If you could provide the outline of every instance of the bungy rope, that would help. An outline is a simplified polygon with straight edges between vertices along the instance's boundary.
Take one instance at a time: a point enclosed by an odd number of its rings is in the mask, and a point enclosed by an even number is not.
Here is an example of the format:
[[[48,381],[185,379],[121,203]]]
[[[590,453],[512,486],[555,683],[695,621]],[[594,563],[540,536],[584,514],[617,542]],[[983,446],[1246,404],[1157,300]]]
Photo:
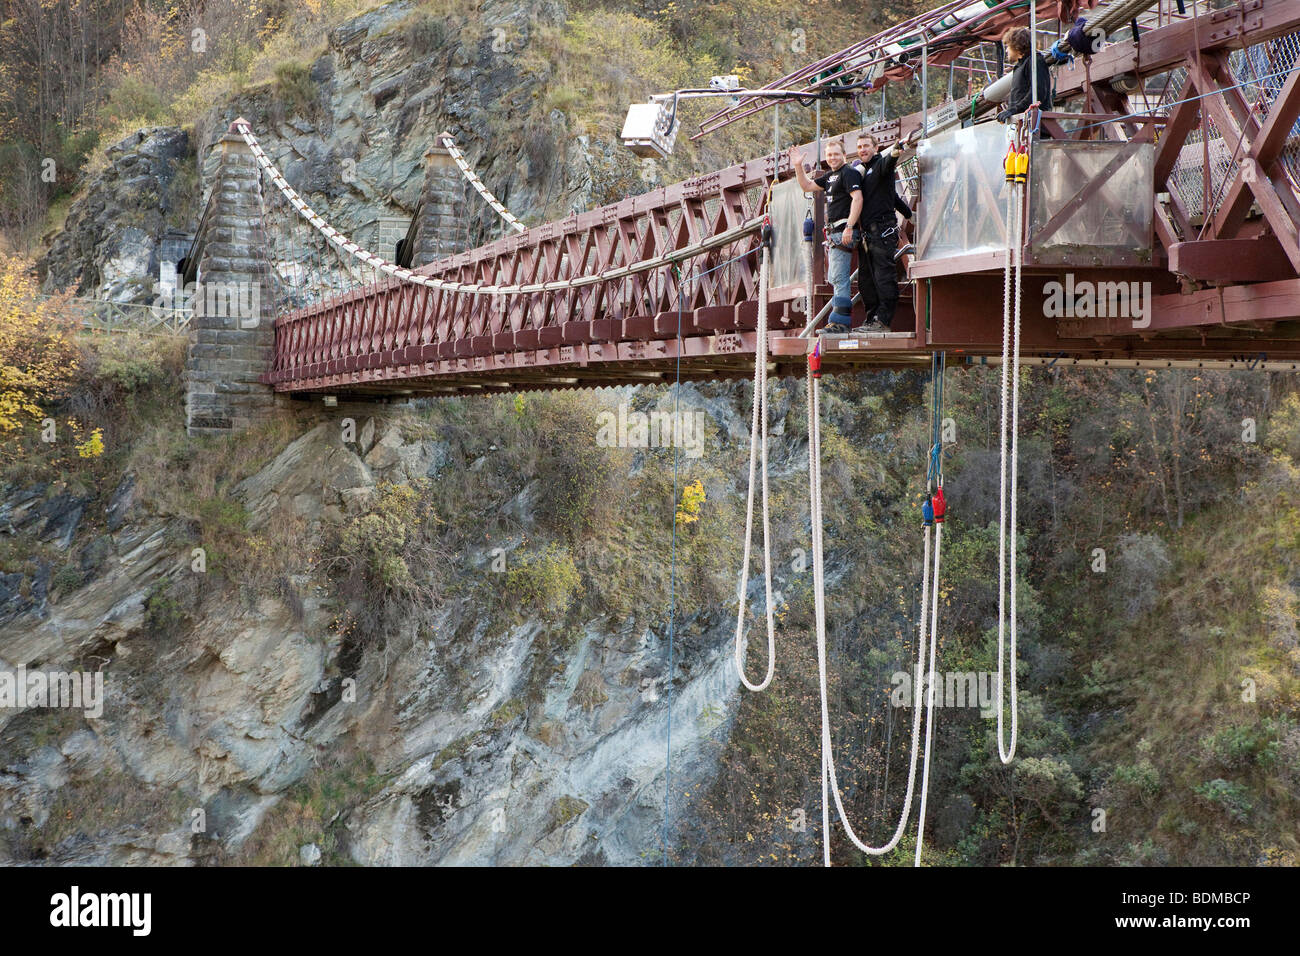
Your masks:
[[[835,769],[829,716],[827,684],[823,526],[820,462],[820,346],[819,342],[810,357],[807,379],[807,424],[809,439],[810,524],[812,532],[816,639],[818,658],[822,740],[822,821],[824,866],[831,866],[829,803],[832,796],[839,817],[850,840],[861,851],[874,857],[890,852],[898,845],[907,826],[915,787],[921,714],[920,701],[914,701],[911,752],[907,787],[899,822],[891,838],[883,846],[873,847],[863,842],[854,831],[844,808]],[[927,597],[933,588],[933,605],[937,608],[940,535],[935,536],[933,585],[931,581],[930,526],[925,526],[920,634],[915,675],[922,673],[929,622],[929,695],[927,699],[927,728],[933,727],[933,689],[935,676],[937,611],[927,607]],[[925,764],[928,769],[930,733],[927,729]],[[924,808],[926,780],[922,781],[922,804]]]
[[[941,541],[947,507],[943,494],[942,445],[942,421],[944,377],[946,365],[944,352],[932,354],[931,448],[927,482],[927,498],[922,510],[926,539],[926,554],[928,559],[930,526],[935,528],[933,592],[930,596],[930,614],[929,678],[927,682],[926,727],[923,769],[914,863],[917,868],[921,865],[923,841],[927,804],[930,762],[932,747],[936,674],[936,650]],[[925,644],[926,583],[923,583],[921,611],[922,619],[920,643]],[[914,704],[919,714],[920,702],[915,700]]]
[[[511,226],[519,232],[525,231],[525,225],[507,209],[488,189],[475,172],[471,169],[450,133],[443,132],[438,138],[466,178],[484,200]]]
[[[774,612],[771,581],[770,524],[768,469],[767,344],[768,304],[768,287],[770,279],[771,223],[764,223],[758,296],[757,341],[755,355],[755,369],[744,548],[739,586],[739,604],[735,638],[734,657],[741,682],[748,690],[756,692],[765,690],[773,678],[775,665]],[[761,463],[763,550],[766,606],[765,611],[767,639],[767,667],[765,676],[759,684],[752,684],[745,675],[743,633],[747,605],[755,490],[755,473],[761,443]]]
[[[763,218],[757,217],[716,235],[662,255],[598,273],[550,282],[504,286],[454,282],[415,272],[392,263],[365,249],[332,227],[301,198],[267,156],[245,120],[236,120],[232,125],[248,145],[260,167],[267,172],[275,186],[302,217],[337,248],[366,264],[399,280],[449,292],[476,295],[529,295],[544,292],[563,291],[622,278],[690,259],[730,244],[761,229]]]
[[[997,745],[1001,762],[1008,765],[1014,757],[1018,738],[1017,623],[1017,551],[1018,418],[1021,311],[1022,227],[1022,187],[1017,177],[1025,172],[1019,168],[1017,142],[1023,129],[1022,120],[1015,127],[1007,167],[1007,244],[1004,272],[1002,363],[1001,376],[999,559],[997,717]],[[1004,719],[1005,649],[1009,631],[1011,728],[1009,746],[1004,740]],[[1008,459],[1008,406],[1010,400],[1010,455]],[[1008,470],[1010,474],[1010,506],[1008,510]],[[1008,587],[1008,547],[1010,579]]]

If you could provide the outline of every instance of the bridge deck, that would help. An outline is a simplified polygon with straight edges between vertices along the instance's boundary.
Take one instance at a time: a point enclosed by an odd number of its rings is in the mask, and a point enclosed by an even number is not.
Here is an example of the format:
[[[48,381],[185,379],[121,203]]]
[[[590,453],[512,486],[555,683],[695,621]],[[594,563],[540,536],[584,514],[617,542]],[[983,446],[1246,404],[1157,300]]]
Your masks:
[[[1044,115],[1043,125],[1065,151],[1053,157],[1072,196],[1046,213],[1026,202],[1031,235],[1023,250],[1022,351],[1030,360],[1291,362],[1300,360],[1300,135],[1300,73],[1293,62],[1274,84],[1239,79],[1231,56],[1248,47],[1276,60],[1278,49],[1300,50],[1300,4],[1290,0],[1252,0],[1246,13],[1206,10],[1198,19],[1169,22],[1057,72],[1060,112]],[[282,392],[433,395],[743,377],[752,375],[758,307],[757,223],[768,210],[769,184],[790,175],[787,160],[767,156],[520,233],[415,270],[435,281],[477,287],[478,293],[386,279],[276,319],[275,360],[264,380]],[[976,169],[965,194],[948,179],[927,181],[923,159],[919,179],[920,261],[910,262],[894,327],[903,335],[825,339],[828,370],[925,364],[934,349],[979,361],[1002,353],[1005,224],[996,221],[1000,183]],[[806,322],[800,283],[770,290],[771,359],[778,374],[801,374],[812,340],[798,337]],[[1144,292],[1142,316],[1051,311],[1051,285],[1067,277],[1073,283],[1125,283]],[[1113,223],[1133,236],[1132,248],[1070,255],[1067,223],[1109,200]],[[953,214],[970,216],[969,228],[1004,237],[968,253],[925,254],[925,245]],[[917,114],[867,127],[885,146],[918,130],[924,118]],[[1131,73],[1180,85],[1152,112],[1149,90],[1128,98]],[[1211,139],[1230,153],[1210,177],[1182,154],[1208,150]],[[1115,176],[1128,167],[1143,193],[1119,189]],[[825,306],[831,289],[821,282],[814,288],[813,309]],[[1036,153],[1030,171],[1030,192],[1049,156]],[[813,275],[824,276],[824,250],[814,249]]]

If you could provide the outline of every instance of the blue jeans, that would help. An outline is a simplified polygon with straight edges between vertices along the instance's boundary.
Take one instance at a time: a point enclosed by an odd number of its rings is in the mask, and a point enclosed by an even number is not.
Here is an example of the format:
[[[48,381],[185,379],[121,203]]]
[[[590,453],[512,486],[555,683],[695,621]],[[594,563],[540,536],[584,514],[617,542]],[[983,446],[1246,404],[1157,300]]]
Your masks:
[[[832,246],[828,249],[827,272],[827,280],[833,287],[832,310],[827,322],[848,325],[851,321],[851,310],[852,292],[851,285],[853,252]],[[855,246],[860,238],[860,232],[856,228],[854,232]],[[835,237],[839,238],[838,230]]]

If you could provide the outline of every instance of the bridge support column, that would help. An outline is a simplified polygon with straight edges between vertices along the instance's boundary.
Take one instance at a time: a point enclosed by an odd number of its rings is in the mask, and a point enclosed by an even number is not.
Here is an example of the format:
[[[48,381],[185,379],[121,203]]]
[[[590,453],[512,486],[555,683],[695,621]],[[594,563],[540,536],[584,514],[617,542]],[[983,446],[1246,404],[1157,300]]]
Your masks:
[[[185,380],[187,430],[190,435],[231,434],[270,417],[278,402],[272,389],[258,380],[270,365],[274,344],[274,287],[263,222],[261,179],[257,163],[245,140],[235,132],[231,131],[213,146],[221,152],[200,254]]]
[[[422,205],[415,240],[413,266],[423,265],[467,249],[466,182],[447,149],[435,145],[425,152],[426,169],[422,197]]]

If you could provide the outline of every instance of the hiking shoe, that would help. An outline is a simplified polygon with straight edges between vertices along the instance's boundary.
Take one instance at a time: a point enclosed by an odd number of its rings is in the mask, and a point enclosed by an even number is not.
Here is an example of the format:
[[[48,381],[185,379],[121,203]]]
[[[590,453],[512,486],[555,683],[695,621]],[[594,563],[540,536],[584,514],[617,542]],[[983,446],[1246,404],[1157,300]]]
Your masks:
[[[835,323],[829,323],[819,330],[819,334],[847,334],[849,330],[848,326]]]
[[[863,325],[852,330],[854,334],[867,334],[889,332],[889,327],[877,320],[873,319]]]

